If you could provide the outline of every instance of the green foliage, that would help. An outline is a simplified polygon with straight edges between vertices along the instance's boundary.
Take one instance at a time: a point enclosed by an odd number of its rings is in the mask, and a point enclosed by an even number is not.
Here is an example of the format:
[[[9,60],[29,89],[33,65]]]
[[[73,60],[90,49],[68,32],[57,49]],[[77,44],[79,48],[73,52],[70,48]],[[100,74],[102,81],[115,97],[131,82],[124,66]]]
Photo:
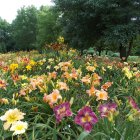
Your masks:
[[[132,107],[128,103],[128,97],[133,97],[139,106],[140,104],[140,98],[139,94],[140,92],[138,89],[140,85],[139,80],[140,77],[135,77],[135,73],[139,72],[140,66],[137,62],[137,68],[135,65],[136,70],[133,69],[133,63],[127,64],[121,64],[116,61],[116,59],[95,58],[95,59],[86,58],[79,56],[79,52],[75,50],[68,50],[66,51],[62,50],[57,52],[51,51],[46,54],[39,54],[36,52],[28,52],[10,53],[0,56],[0,59],[5,62],[4,66],[11,66],[11,64],[16,63],[18,64],[18,67],[12,74],[9,69],[5,72],[2,65],[0,68],[1,79],[6,81],[6,90],[1,87],[0,90],[0,99],[4,98],[8,100],[9,104],[1,102],[4,100],[0,100],[0,117],[8,110],[13,108],[17,108],[26,114],[24,120],[29,123],[28,128],[25,134],[20,135],[21,138],[25,140],[94,140],[139,140],[140,136],[139,137],[140,124],[139,126],[140,119],[138,118],[140,114],[139,113],[134,116],[134,120],[130,121],[127,117],[133,113],[128,109]],[[52,108],[50,108],[49,104],[43,101],[43,97],[47,92],[48,96],[54,89],[58,89],[57,84],[58,81],[63,81],[69,86],[69,90],[60,90],[60,94],[65,101],[70,101],[73,96],[73,104],[71,105],[71,109],[73,113],[73,116],[63,118],[60,124],[56,123],[56,119]],[[107,91],[109,97],[107,101],[99,100],[98,102],[96,99],[96,95],[89,96],[86,92],[92,85],[81,82],[81,80],[84,76],[88,75],[91,77],[94,73],[98,73],[102,78],[99,85],[94,88],[99,89],[106,82],[113,82],[112,86]],[[87,104],[88,103],[97,115],[99,119],[98,123],[94,125],[92,130],[90,133],[84,132],[82,128],[74,123],[74,119],[76,114],[79,109]],[[103,104],[109,102],[113,102],[117,103],[117,110],[119,114],[115,117],[113,122],[111,122],[106,118],[101,118],[98,109],[98,105]],[[3,130],[3,123],[0,119],[0,139],[12,140],[12,132],[7,131]],[[71,73],[73,69],[81,71],[76,79],[70,79],[63,76],[65,72]],[[65,71],[62,70],[62,65],[58,70],[54,69],[59,66],[60,62],[66,62],[66,65],[69,61],[72,65]],[[125,66],[125,68],[130,68],[129,73],[133,73],[133,77],[129,79],[122,70]],[[93,66],[97,66],[94,71],[88,71],[87,68],[88,65]],[[53,71],[57,72],[56,78],[48,78]],[[15,82],[12,77],[15,73],[21,78]],[[25,66],[33,64],[31,70],[27,70]],[[26,91],[26,95],[20,95],[22,89]],[[29,63],[24,63],[25,57],[29,59]],[[13,136],[13,139],[16,140],[18,136]],[[20,62],[17,58],[21,58]],[[29,86],[30,87],[29,91],[27,90]],[[42,84],[42,78],[44,79]],[[38,81],[34,80],[38,78]],[[35,85],[35,88],[31,87]]]
[[[58,20],[58,15],[59,15],[57,11],[53,9],[53,7],[42,6],[38,12],[38,18],[37,25],[38,29],[37,36],[37,45],[39,50],[46,44],[52,43],[52,42],[56,41],[56,40],[58,36],[60,31],[60,27],[57,20]]]
[[[30,50],[35,48],[36,39],[37,29],[37,10],[34,6],[30,6],[28,7],[22,7],[19,11],[18,9],[18,13],[16,19],[13,21],[12,26],[12,30],[14,39],[16,46],[15,45],[16,50]]]
[[[11,37],[10,32],[10,25],[7,21],[0,18],[0,52],[5,52],[9,49],[9,45]]]
[[[54,0],[57,9],[61,12],[62,12],[62,16],[61,20],[64,27],[63,29],[64,35],[66,39],[71,45],[81,49],[86,48],[88,48],[94,45],[95,45],[96,50],[100,52],[98,53],[100,54],[102,50],[119,50],[122,58],[123,56],[128,57],[131,51],[133,43],[133,41],[140,31],[140,19],[139,21],[140,14],[139,10],[140,8],[140,4],[138,0],[128,0],[124,1],[120,0],[116,1],[117,0],[70,0],[72,1],[66,0]],[[123,49],[123,48],[127,48],[128,49]],[[125,51],[120,51],[123,50]]]

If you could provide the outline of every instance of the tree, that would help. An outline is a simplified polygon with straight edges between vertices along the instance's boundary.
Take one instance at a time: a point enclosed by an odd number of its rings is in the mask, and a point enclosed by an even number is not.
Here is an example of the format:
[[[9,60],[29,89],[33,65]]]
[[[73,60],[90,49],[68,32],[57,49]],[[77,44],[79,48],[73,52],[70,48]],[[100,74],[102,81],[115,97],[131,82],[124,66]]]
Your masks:
[[[59,13],[51,7],[46,6],[42,6],[39,11],[38,14],[38,20],[37,25],[38,29],[37,36],[37,42],[38,48],[42,49],[41,48],[47,43],[48,44],[53,42],[56,41],[57,38],[60,32],[61,28],[58,21]]]
[[[27,7],[22,7],[19,11],[18,9],[18,13],[16,19],[13,21],[12,26],[13,34],[16,45],[16,50],[28,50],[28,51],[35,48],[36,39],[37,27],[37,10],[34,6],[31,6]]]
[[[10,38],[10,25],[7,21],[0,18],[0,52],[6,52],[7,51]]]
[[[133,41],[140,31],[140,14],[139,10],[140,8],[140,4],[139,0],[124,0],[126,1],[119,0],[70,0],[72,1],[66,0],[54,0],[57,9],[62,12],[62,25],[64,26],[63,31],[67,41],[71,44],[76,47],[79,46],[80,49],[91,47],[102,40],[105,44],[116,44],[112,46],[115,46],[120,52],[120,58],[125,60],[126,61],[130,53],[133,46]]]

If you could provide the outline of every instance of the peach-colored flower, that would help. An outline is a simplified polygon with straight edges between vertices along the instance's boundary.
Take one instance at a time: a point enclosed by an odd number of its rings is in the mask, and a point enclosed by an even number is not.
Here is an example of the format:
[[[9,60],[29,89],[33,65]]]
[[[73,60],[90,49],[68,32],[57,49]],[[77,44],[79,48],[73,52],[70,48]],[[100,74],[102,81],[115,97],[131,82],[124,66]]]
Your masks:
[[[85,68],[89,71],[94,72],[96,68],[93,66],[88,66]]]
[[[108,98],[108,93],[102,89],[103,90],[98,91],[100,90],[96,90],[97,101],[100,100],[107,100]]]
[[[78,73],[75,68],[73,68],[70,75],[72,77],[70,78],[77,79],[79,74]]]
[[[62,95],[61,97],[59,90],[55,89],[56,90],[52,90],[54,91],[50,94],[49,95],[45,94],[44,93],[43,101],[49,103],[50,107],[51,106],[52,108],[53,104],[57,103],[57,101],[62,99]]]
[[[62,71],[68,71],[68,68],[72,66],[71,61],[67,61],[69,62],[61,62],[57,65],[61,68]]]
[[[53,71],[55,72],[49,73],[49,76],[52,80],[52,78],[55,79],[56,79],[57,75],[57,72]]]
[[[29,87],[33,90],[36,90],[38,86],[39,87],[42,87],[44,85],[44,81],[45,79],[44,78],[46,77],[40,76],[36,77],[38,78],[32,78],[30,79],[30,83],[31,87]]]
[[[89,75],[87,75],[81,79],[82,82],[87,84],[91,83],[91,79]]]
[[[58,86],[60,90],[69,90],[69,88],[66,83],[62,82],[58,82]]]

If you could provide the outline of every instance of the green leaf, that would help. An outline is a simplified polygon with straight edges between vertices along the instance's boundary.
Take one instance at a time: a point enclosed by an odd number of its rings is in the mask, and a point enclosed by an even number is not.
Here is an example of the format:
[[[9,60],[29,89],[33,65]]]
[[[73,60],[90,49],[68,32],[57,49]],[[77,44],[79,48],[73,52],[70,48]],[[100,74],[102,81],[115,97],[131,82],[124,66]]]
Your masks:
[[[86,136],[90,135],[88,134],[90,133],[85,131],[81,133],[77,140],[83,140]]]

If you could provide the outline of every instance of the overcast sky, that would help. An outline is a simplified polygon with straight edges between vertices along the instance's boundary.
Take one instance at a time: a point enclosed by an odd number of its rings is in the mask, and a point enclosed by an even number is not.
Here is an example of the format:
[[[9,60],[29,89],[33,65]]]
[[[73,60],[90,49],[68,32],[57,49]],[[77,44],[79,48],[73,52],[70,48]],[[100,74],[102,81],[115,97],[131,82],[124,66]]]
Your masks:
[[[51,0],[0,0],[0,16],[2,19],[6,19],[10,24],[14,18],[15,20],[15,18],[17,14],[17,10],[24,6],[34,5],[34,6],[38,8],[42,5],[52,5],[52,4]]]

